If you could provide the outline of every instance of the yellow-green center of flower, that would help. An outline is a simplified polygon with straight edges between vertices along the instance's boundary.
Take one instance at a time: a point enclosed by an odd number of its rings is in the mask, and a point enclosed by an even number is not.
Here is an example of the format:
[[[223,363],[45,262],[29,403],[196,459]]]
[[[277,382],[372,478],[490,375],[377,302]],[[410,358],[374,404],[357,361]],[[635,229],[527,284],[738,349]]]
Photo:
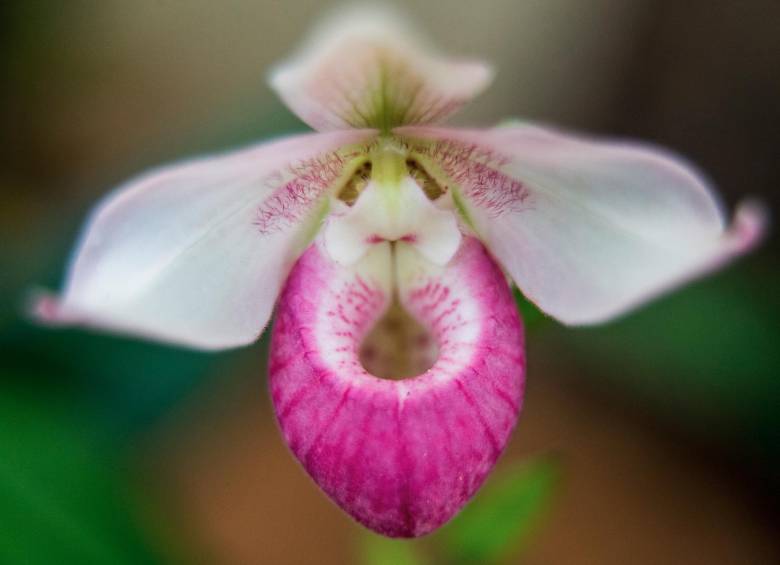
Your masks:
[[[457,250],[461,237],[454,203],[449,199],[441,198],[446,192],[399,140],[383,135],[367,153],[364,161],[358,165],[351,177],[334,196],[325,234],[327,248],[332,258],[346,265],[353,264],[363,256],[370,246],[385,241],[404,241],[412,244],[431,262],[440,265],[445,264]]]

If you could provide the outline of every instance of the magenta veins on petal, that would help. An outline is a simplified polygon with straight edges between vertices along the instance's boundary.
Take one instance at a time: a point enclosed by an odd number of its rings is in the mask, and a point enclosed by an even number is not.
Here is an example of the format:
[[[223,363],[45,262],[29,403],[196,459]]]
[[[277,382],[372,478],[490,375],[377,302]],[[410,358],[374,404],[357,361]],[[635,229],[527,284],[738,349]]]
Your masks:
[[[525,365],[522,326],[506,277],[477,240],[468,236],[446,268],[430,266],[405,243],[385,243],[372,250],[360,269],[347,269],[328,258],[321,244],[312,244],[294,267],[282,292],[273,329],[269,372],[272,401],[285,438],[291,449],[320,487],[351,515],[371,529],[393,537],[417,536],[430,532],[451,518],[475,493],[505,447],[521,407]],[[423,325],[439,352],[432,367],[418,376],[402,380],[381,379],[367,372],[359,357],[364,338],[396,301]],[[398,355],[412,356],[431,345],[423,339]]]

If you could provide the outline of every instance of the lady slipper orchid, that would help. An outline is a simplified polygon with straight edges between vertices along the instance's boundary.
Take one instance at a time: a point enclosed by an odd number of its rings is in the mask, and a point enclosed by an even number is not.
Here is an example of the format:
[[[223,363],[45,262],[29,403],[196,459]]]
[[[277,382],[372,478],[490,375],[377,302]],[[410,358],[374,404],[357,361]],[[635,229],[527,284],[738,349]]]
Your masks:
[[[203,349],[229,348],[255,342],[277,307],[271,339],[269,372],[272,401],[286,443],[318,485],[341,507],[367,527],[389,536],[421,536],[444,524],[475,494],[507,444],[522,405],[525,371],[523,331],[508,278],[544,312],[568,325],[604,322],[693,277],[713,269],[755,245],[762,231],[762,212],[756,205],[742,205],[729,228],[710,188],[689,166],[664,151],[630,143],[592,140],[522,123],[491,129],[454,129],[435,126],[488,86],[493,73],[485,63],[445,58],[421,47],[422,42],[383,15],[358,14],[324,30],[301,54],[272,72],[271,84],[291,110],[317,131],[154,171],[117,189],[93,213],[73,261],[62,298],[42,297],[37,304],[38,317],[51,323],[79,323]]]

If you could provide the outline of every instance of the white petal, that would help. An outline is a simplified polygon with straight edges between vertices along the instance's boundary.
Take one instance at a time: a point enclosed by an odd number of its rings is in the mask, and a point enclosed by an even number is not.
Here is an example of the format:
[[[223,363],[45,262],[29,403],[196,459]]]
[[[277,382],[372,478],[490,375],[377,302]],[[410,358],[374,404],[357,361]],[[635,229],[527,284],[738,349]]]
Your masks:
[[[298,56],[280,66],[271,74],[270,83],[287,105],[304,121],[317,130],[328,130],[352,127],[369,127],[387,130],[397,125],[432,123],[443,120],[485,89],[492,79],[493,73],[490,67],[481,62],[451,59],[437,55],[391,13],[374,8],[338,14],[319,30]]]
[[[588,324],[608,320],[691,278],[709,271],[751,248],[762,237],[764,212],[756,204],[739,207],[733,226],[727,227],[713,193],[699,176],[680,159],[660,150],[635,144],[586,140],[531,126],[514,126],[490,130],[448,130],[432,128],[400,128],[397,133],[414,139],[422,160],[455,188],[467,218],[527,297],[549,314],[568,324]]]
[[[72,263],[62,300],[43,298],[37,306],[39,316],[47,322],[87,324],[200,348],[222,348],[246,344],[258,338],[269,318],[280,287],[309,233],[305,233],[324,192],[341,179],[345,166],[373,133],[357,130],[298,136],[225,155],[179,164],[152,172],[118,189],[94,210]]]

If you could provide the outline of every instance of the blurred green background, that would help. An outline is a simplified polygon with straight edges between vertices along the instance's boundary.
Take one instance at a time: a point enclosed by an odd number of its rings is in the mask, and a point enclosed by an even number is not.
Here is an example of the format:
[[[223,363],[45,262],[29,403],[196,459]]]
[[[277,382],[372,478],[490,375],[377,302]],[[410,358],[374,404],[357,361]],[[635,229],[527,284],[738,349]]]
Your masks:
[[[0,4],[2,146],[0,180],[0,563],[491,563],[780,563],[778,499],[780,494],[780,245],[773,235],[757,253],[622,320],[600,328],[569,330],[529,311],[529,367],[526,406],[511,445],[484,491],[458,520],[430,538],[410,543],[386,541],[363,531],[326,500],[288,454],[275,427],[265,387],[265,343],[223,354],[204,354],[77,330],[48,331],[29,324],[22,315],[26,294],[39,285],[58,289],[74,241],[89,207],[111,187],[145,167],[305,129],[272,95],[263,80],[267,67],[287,54],[330,4],[311,1],[8,1]],[[710,174],[729,207],[746,195],[760,196],[777,212],[780,181],[780,5],[774,0],[730,1],[573,0],[464,2],[400,3],[443,49],[493,60],[500,71],[494,87],[457,118],[459,123],[491,125],[506,117],[523,117],[603,134],[652,140],[685,154]]]

